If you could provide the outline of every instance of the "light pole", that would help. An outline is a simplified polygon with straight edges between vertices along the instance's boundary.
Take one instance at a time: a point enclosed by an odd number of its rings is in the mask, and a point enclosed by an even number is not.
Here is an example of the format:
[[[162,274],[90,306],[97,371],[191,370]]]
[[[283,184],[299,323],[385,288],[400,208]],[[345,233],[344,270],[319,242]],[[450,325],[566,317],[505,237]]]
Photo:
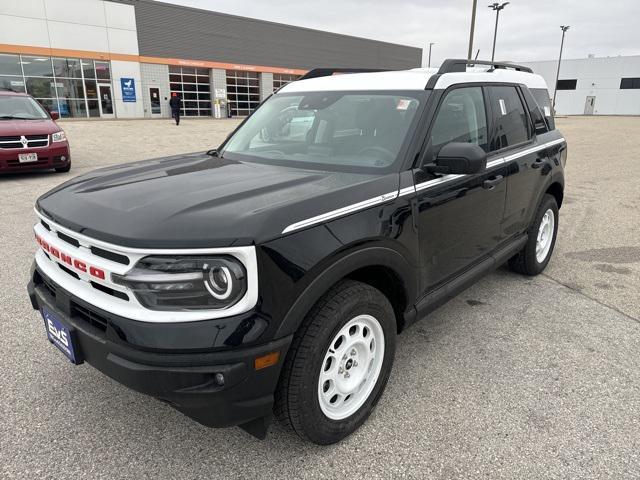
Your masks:
[[[477,4],[477,0],[473,0],[472,12],[470,30],[470,34],[468,50],[468,55],[467,59],[471,61],[473,48],[473,43],[475,23]]]
[[[434,42],[430,42],[429,45],[428,63],[428,67],[430,68],[431,63],[431,59],[432,47],[434,44]]]
[[[554,92],[552,105],[553,109],[553,113],[555,114],[556,95],[557,91],[557,86],[559,78],[560,67],[561,63],[563,47],[565,35],[566,31],[571,27],[569,26],[560,26],[562,32],[562,36],[560,50],[557,70],[556,79],[554,86]]]
[[[496,41],[499,16],[500,11],[506,7],[510,2],[506,2],[501,4],[497,3],[492,3],[494,4],[487,6],[497,12],[496,13],[496,17],[494,34],[491,61],[493,62],[494,60]]]

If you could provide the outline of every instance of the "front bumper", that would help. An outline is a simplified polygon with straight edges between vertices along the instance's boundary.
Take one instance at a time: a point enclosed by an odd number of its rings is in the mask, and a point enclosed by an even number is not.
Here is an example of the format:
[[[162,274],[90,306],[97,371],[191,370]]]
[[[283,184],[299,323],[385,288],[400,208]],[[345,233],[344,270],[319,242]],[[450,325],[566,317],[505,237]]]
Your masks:
[[[78,305],[90,312],[95,311],[94,307],[55,285],[36,269],[27,288],[34,309],[41,310],[45,307],[52,312],[73,331],[74,346],[80,351],[80,358],[110,377],[132,389],[159,399],[200,423],[210,427],[221,427],[251,425],[258,419],[268,418],[272,415],[273,395],[291,337],[287,337],[254,347],[235,348],[222,351],[201,351],[190,353],[183,350],[176,351],[135,348],[111,336],[90,322],[90,317],[71,306]],[[256,371],[253,363],[257,357],[276,351],[280,354],[278,364]],[[220,385],[215,379],[218,372],[224,376],[224,384]],[[155,334],[162,335],[165,324],[155,324],[158,330]],[[261,437],[267,426],[257,433],[251,432]],[[194,327],[200,322],[191,322]]]
[[[17,149],[0,149],[0,173],[13,172],[22,172],[38,170],[43,170],[66,167],[70,161],[70,150],[68,142],[60,142],[58,143],[53,143],[46,147],[39,148]],[[38,160],[30,163],[20,163],[17,156],[24,153],[38,153]]]

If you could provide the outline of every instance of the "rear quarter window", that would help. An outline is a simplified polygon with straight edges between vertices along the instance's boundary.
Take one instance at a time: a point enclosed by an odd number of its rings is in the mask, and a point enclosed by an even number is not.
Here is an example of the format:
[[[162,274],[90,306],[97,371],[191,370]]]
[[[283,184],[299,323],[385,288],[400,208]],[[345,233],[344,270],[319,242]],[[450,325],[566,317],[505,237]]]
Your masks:
[[[542,111],[544,115],[550,130],[555,130],[555,124],[553,115],[553,111],[549,94],[547,90],[543,88],[541,89],[529,89],[536,102]]]
[[[545,133],[549,131],[549,127],[546,119],[541,109],[529,90],[528,88],[523,86],[521,90],[528,108],[529,112],[536,134],[541,134]]]

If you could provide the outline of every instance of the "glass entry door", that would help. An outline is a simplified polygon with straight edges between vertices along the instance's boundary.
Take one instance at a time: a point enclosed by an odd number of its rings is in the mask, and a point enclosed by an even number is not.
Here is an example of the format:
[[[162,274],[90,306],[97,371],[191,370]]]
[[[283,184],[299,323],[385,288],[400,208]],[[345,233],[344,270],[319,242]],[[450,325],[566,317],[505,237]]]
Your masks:
[[[111,85],[105,84],[101,84],[97,87],[99,88],[100,109],[100,113],[101,117],[106,118],[114,118],[114,111],[112,91]]]
[[[150,87],[149,90],[150,110],[151,116],[161,116],[161,104],[160,89],[156,87]]]

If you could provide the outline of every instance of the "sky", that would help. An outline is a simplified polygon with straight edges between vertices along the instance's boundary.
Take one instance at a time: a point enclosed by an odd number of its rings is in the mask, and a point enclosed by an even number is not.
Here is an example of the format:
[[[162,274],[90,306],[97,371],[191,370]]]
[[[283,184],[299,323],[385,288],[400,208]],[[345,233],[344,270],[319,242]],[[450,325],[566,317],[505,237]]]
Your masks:
[[[216,0],[162,0],[171,3],[356,36],[423,48],[423,66],[427,63],[428,44],[433,41],[432,66],[437,66],[445,58],[465,58],[467,54],[472,0]],[[598,57],[640,54],[640,0],[512,0],[500,14],[495,60],[516,61],[549,60],[558,58],[561,35],[560,25],[571,25],[566,37],[563,58],[584,58],[593,53]],[[494,1],[478,0],[474,53],[480,48],[480,59],[490,59],[496,13],[487,6]]]

